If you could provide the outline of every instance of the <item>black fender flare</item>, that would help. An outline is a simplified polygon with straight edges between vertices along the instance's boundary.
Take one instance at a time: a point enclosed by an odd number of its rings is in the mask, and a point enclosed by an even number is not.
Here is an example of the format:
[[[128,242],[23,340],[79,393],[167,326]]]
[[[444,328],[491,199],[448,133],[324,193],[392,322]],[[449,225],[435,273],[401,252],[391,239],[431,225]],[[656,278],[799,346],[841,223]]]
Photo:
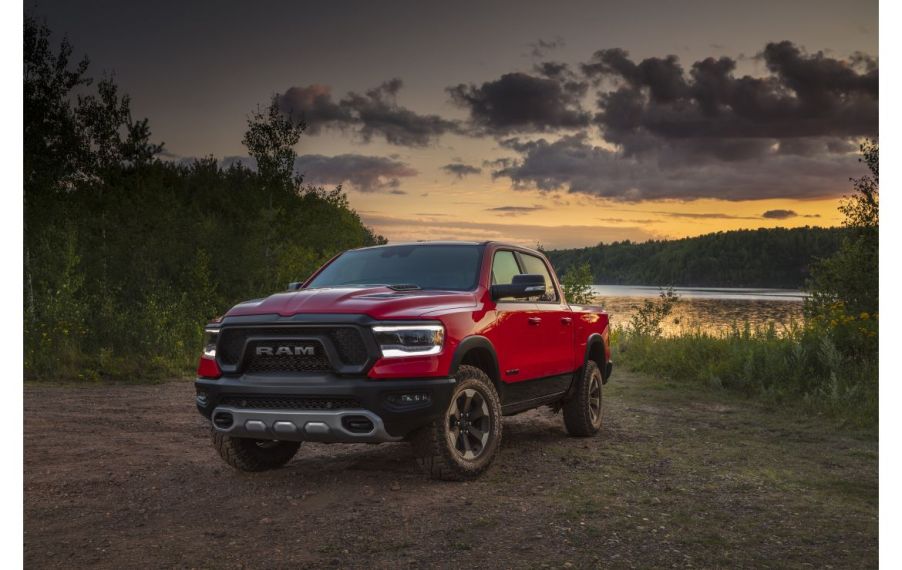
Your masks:
[[[604,339],[600,333],[592,333],[588,338],[586,344],[586,348],[584,357],[583,366],[589,361],[591,352],[594,347],[599,344],[602,346],[603,361],[606,359],[606,345]],[[599,364],[599,368],[602,374],[603,383],[606,383],[609,377],[609,371],[605,361],[597,364]]]
[[[486,371],[499,393],[499,397],[503,398],[502,390],[503,386],[500,373],[499,363],[496,350],[489,339],[480,335],[473,335],[464,338],[458,345],[453,355],[449,373],[453,377],[467,354],[467,353],[474,349],[483,349],[487,351],[490,356],[491,361],[489,365],[491,369]]]

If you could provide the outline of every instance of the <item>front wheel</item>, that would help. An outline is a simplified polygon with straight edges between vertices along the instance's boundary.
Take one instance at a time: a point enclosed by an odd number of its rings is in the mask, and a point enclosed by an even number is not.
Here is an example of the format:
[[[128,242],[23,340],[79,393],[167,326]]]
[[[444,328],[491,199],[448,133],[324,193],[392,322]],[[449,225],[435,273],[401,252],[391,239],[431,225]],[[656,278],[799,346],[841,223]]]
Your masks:
[[[500,445],[502,430],[502,415],[499,397],[488,376],[481,370],[472,366],[462,365],[456,376],[458,381],[448,406],[441,417],[414,433],[411,439],[418,462],[432,479],[462,481],[475,479],[488,469]]]
[[[213,430],[212,435],[213,444],[224,461],[237,470],[251,472],[256,472],[275,469],[283,466],[291,460],[300,448],[301,442],[263,440],[230,437]]]
[[[590,360],[586,363],[581,376],[577,381],[575,392],[570,399],[565,402],[563,408],[563,413],[566,430],[572,436],[584,437],[593,435],[598,432],[602,425],[602,376],[600,370],[595,362]]]

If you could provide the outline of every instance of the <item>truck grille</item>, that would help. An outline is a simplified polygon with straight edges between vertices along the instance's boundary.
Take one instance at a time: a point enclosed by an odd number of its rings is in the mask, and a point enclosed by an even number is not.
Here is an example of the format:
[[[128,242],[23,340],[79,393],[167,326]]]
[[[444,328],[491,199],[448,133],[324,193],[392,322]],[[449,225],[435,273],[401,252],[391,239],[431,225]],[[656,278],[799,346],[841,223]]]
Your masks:
[[[268,373],[273,372],[310,372],[331,370],[334,364],[361,366],[368,360],[367,350],[360,332],[357,328],[348,326],[324,327],[294,326],[271,327],[225,328],[221,331],[217,352],[219,360],[227,366],[238,366],[247,343],[248,347],[243,367],[246,372]],[[299,343],[316,347],[315,354],[311,355],[303,354],[297,355],[257,354],[255,341],[247,342],[250,337],[263,337],[274,339],[276,343],[292,346]],[[341,363],[331,363],[322,345],[329,344],[337,355]],[[292,342],[300,338],[309,340]],[[284,338],[284,343],[277,340]]]
[[[301,409],[324,410],[355,409],[361,409],[360,403],[356,399],[348,398],[336,398],[322,397],[318,398],[304,397],[260,396],[229,396],[221,399],[220,405],[237,408],[254,409]]]
[[[244,370],[249,373],[286,372],[303,372],[326,371],[331,369],[331,364],[321,344],[317,342],[307,342],[303,343],[287,340],[285,341],[277,341],[261,342],[253,341],[248,343],[248,348]],[[257,354],[256,347],[265,347],[271,349],[281,344],[291,349],[298,346],[310,347],[316,351],[311,355],[301,354],[284,355],[276,354]]]

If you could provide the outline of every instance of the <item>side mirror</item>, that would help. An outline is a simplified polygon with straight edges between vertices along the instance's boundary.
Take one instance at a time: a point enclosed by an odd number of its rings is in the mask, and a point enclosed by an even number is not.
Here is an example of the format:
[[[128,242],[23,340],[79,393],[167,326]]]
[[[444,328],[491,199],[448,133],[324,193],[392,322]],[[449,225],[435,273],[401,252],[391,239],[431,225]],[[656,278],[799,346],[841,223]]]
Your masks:
[[[522,274],[513,276],[512,284],[497,284],[491,286],[491,295],[494,300],[507,297],[522,298],[544,294],[547,291],[544,276],[537,274]]]
[[[296,291],[300,289],[303,283],[304,282],[290,282],[287,287],[287,290],[292,291]]]

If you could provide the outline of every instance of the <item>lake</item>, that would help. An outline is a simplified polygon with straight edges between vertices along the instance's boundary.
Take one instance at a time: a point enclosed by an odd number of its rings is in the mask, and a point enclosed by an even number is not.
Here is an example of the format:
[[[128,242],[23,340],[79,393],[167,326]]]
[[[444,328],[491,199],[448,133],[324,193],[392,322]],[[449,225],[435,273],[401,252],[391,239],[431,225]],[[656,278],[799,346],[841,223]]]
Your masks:
[[[747,321],[755,327],[775,323],[778,329],[793,323],[799,324],[803,322],[802,307],[807,294],[800,291],[783,289],[680,287],[673,290],[682,299],[664,325],[665,334],[675,334],[682,331],[699,329],[709,332],[729,331],[735,322],[741,324]],[[626,326],[644,300],[658,297],[661,291],[660,287],[604,285],[594,285],[591,290],[597,297],[596,303],[608,310],[613,327]]]

